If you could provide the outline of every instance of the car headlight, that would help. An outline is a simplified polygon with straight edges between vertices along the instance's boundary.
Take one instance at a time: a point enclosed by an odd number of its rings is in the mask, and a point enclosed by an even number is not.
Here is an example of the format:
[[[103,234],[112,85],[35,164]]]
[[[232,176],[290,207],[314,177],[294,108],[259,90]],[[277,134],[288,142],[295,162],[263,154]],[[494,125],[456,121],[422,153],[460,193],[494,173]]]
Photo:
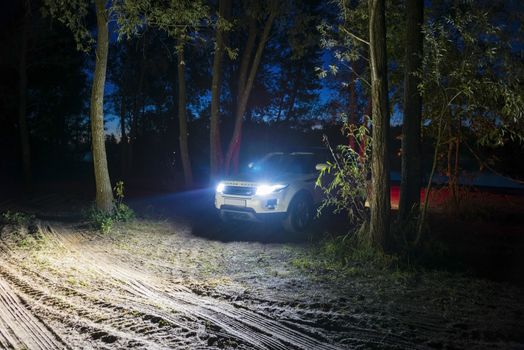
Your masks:
[[[216,190],[217,193],[222,193],[224,191],[225,185],[225,184],[221,182],[217,185]]]
[[[272,193],[277,192],[287,187],[289,185],[279,184],[270,185],[266,184],[262,184],[258,186],[257,185],[256,194],[257,195],[267,195]]]

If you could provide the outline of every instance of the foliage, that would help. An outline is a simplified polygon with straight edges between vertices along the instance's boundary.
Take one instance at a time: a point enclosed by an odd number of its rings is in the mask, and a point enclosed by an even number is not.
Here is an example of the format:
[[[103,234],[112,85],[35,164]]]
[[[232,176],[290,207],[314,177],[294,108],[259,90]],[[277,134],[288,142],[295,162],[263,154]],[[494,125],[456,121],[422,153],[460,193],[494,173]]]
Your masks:
[[[329,77],[329,82],[334,90],[338,90],[339,95],[331,104],[339,109],[338,113],[343,113],[349,109],[355,109],[359,116],[368,113],[362,106],[366,104],[370,94],[369,59],[369,10],[368,1],[333,0],[335,12],[335,19],[325,17],[317,29],[321,35],[320,46],[325,49],[325,54],[324,64],[315,68],[318,77],[322,79]],[[388,65],[388,82],[390,90],[391,107],[401,101],[403,80],[404,36],[405,7],[402,0],[386,1],[386,33]],[[347,98],[348,87],[356,90],[358,98],[352,101]],[[347,101],[342,108],[336,105],[340,100]]]
[[[123,203],[124,197],[124,181],[118,181],[114,187],[115,197],[115,209],[113,215],[115,221],[120,222],[125,222],[133,220],[135,217],[133,210]]]
[[[20,226],[27,225],[33,221],[34,221],[35,217],[34,215],[28,214],[22,212],[10,211],[9,210],[1,214],[1,218],[4,223],[12,225]]]
[[[98,209],[94,206],[88,211],[87,215],[88,219],[101,233],[105,234],[110,233],[115,223],[129,222],[135,218],[134,211],[123,202],[124,198],[124,185],[123,181],[118,181],[113,189],[115,194],[114,204],[114,208],[113,212],[109,213]]]
[[[147,0],[121,0],[115,1],[114,8],[117,18],[117,22],[120,28],[119,38],[124,37],[128,39],[134,36],[139,35],[142,30],[148,26],[158,28],[166,32],[170,36],[179,38],[183,41],[197,34],[200,28],[209,26],[208,20],[209,14],[209,9],[206,3],[202,0],[188,1],[176,1],[162,2]]]
[[[454,207],[458,210],[460,199],[458,184],[461,150],[465,144],[472,151],[467,142],[472,139],[476,145],[500,146],[509,141],[524,141],[524,94],[521,88],[523,73],[515,53],[511,48],[507,30],[502,26],[496,23],[494,11],[500,6],[487,6],[483,3],[463,2],[450,4],[446,1],[442,1],[441,6],[435,5],[424,28],[424,47],[423,68],[419,75],[422,82],[419,86],[424,102],[424,116],[425,134],[435,140],[433,159],[426,192],[427,193],[420,219],[417,241],[419,241],[426,214],[433,176],[438,171],[443,171],[448,177],[449,188],[452,192]],[[472,154],[476,159],[482,164],[477,154]]]
[[[398,256],[386,254],[375,249],[369,245],[364,244],[358,239],[359,235],[344,235],[342,236],[328,236],[316,245],[310,253],[293,260],[292,264],[296,267],[303,269],[324,271],[325,270],[337,271],[350,276],[367,274],[372,271],[383,270],[391,270],[396,271],[402,263]]]
[[[91,1],[79,0],[44,0],[42,9],[44,16],[49,16],[56,19],[67,27],[73,34],[78,50],[86,52],[90,51],[95,41],[95,40],[91,34],[86,22],[86,19],[90,11],[91,5]]]
[[[455,137],[460,128],[467,126],[477,137],[477,141],[482,144],[503,144],[506,138],[524,140],[524,94],[521,89],[522,69],[518,69],[515,55],[507,46],[508,42],[503,36],[504,32],[502,26],[494,24],[492,20],[493,15],[473,3],[465,2],[448,9],[445,16],[435,15],[424,27],[425,42],[423,64],[423,71],[419,73],[423,83],[419,86],[424,98],[424,115],[431,136],[436,134],[435,125],[444,108],[447,117],[446,126],[454,129],[451,137]]]
[[[342,131],[347,138],[355,140],[353,145],[340,145],[334,150],[326,139],[325,140],[332,154],[333,161],[327,162],[325,166],[320,172],[315,185],[320,188],[325,196],[318,210],[319,214],[327,208],[333,208],[334,213],[347,212],[349,218],[356,228],[368,220],[368,216],[365,205],[368,194],[368,178],[370,171],[371,138],[369,129],[365,123],[358,127],[352,124],[345,123],[343,127]]]
[[[0,215],[0,227],[4,224],[10,226],[9,229],[1,231],[2,239],[7,242],[11,242],[20,248],[31,250],[40,248],[40,244],[44,242],[44,237],[35,222],[35,215],[14,211],[6,211]]]

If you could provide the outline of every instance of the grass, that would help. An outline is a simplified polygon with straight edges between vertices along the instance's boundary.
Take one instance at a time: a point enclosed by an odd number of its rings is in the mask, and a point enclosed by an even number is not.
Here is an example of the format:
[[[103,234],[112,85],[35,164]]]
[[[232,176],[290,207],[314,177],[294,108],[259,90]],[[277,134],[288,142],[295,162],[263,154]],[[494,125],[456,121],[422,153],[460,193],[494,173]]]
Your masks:
[[[371,248],[358,243],[355,238],[347,235],[345,236],[333,236],[325,238],[319,243],[311,247],[309,251],[291,260],[291,264],[296,268],[308,270],[327,271],[334,271],[349,276],[363,275],[367,274],[371,271],[389,271],[398,269],[399,263],[398,257],[378,252]]]
[[[11,211],[7,211],[1,214],[1,220],[6,224],[20,226],[27,225],[35,220],[35,217],[36,216],[21,212]]]
[[[135,214],[131,208],[121,202],[115,203],[113,212],[109,213],[98,209],[93,205],[84,215],[89,222],[98,230],[103,234],[109,234],[117,223],[124,223],[129,222],[135,219]]]
[[[5,240],[10,241],[23,250],[31,251],[33,250],[37,251],[41,249],[45,240],[45,236],[41,232],[35,222],[35,216],[21,212],[8,211],[1,214],[1,222],[3,223],[2,236]]]

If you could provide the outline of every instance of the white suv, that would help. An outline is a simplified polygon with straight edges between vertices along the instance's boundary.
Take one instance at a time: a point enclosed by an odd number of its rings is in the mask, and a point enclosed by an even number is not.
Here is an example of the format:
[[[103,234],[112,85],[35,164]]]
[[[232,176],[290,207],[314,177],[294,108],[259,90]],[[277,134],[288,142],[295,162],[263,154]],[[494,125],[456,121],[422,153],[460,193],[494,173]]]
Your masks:
[[[325,161],[318,153],[306,152],[295,152],[291,153],[275,152],[266,155],[260,161],[250,164],[247,171],[237,176],[225,180],[219,183],[216,189],[215,200],[215,206],[219,211],[220,216],[223,221],[242,220],[263,222],[267,219],[274,218],[280,219],[285,229],[291,232],[302,232],[309,226],[314,215],[314,207],[321,199],[321,192],[314,187],[318,174],[316,165]]]

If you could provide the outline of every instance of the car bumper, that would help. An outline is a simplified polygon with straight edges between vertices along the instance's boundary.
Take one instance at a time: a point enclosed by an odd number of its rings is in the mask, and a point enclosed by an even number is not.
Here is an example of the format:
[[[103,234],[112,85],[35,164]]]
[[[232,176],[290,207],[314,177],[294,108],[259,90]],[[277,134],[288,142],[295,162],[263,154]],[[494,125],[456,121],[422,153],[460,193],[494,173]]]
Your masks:
[[[215,207],[220,211],[220,215],[230,219],[249,221],[266,221],[275,218],[280,218],[286,215],[287,208],[285,204],[285,193],[280,192],[265,196],[258,196],[246,197],[225,195],[217,193],[215,197]]]
[[[246,221],[257,222],[262,223],[275,222],[283,220],[286,216],[286,212],[257,213],[253,209],[249,208],[241,208],[224,205],[219,209],[219,214],[221,218],[227,221],[229,220]]]

